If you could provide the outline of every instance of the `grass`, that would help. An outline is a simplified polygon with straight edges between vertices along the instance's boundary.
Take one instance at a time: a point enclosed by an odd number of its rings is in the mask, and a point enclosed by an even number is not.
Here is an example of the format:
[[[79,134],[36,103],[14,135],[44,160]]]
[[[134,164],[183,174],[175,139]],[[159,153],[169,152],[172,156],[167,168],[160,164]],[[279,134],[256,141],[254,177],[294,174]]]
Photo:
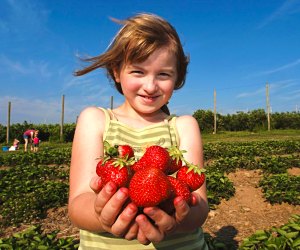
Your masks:
[[[202,134],[202,138],[204,143],[211,142],[236,142],[234,141],[241,142],[253,141],[270,140],[300,140],[300,130],[272,130],[270,131],[260,131],[256,132],[242,131],[235,132],[223,131],[217,132],[217,134],[212,134],[204,133]]]

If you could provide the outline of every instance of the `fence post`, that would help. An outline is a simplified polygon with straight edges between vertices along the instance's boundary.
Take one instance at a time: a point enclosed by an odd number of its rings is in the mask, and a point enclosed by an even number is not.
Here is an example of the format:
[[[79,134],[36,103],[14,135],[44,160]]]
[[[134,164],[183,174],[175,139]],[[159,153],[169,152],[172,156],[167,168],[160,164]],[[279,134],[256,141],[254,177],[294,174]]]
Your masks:
[[[214,130],[213,134],[216,134],[217,132],[217,123],[216,108],[216,91],[214,88]]]
[[[60,140],[62,143],[63,139],[63,133],[64,117],[64,97],[66,96],[62,95],[62,104],[61,119],[60,134]]]
[[[112,111],[113,107],[113,96],[111,96],[110,101],[110,108]]]
[[[10,128],[10,124],[11,108],[11,103],[9,100],[8,105],[8,110],[7,125],[7,132],[6,139],[6,143],[9,144],[9,138]]]
[[[270,131],[270,108],[269,93],[269,85],[270,84],[266,83],[266,98],[267,114],[267,119],[268,127],[268,131]]]

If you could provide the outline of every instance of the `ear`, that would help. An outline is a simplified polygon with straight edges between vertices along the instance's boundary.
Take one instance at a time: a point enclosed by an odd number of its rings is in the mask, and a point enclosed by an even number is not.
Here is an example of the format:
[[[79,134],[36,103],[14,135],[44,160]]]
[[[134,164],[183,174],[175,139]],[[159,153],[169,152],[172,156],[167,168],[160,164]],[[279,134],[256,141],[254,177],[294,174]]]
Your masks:
[[[120,77],[119,70],[116,68],[114,68],[113,71],[114,77],[116,82],[119,83],[120,83]]]

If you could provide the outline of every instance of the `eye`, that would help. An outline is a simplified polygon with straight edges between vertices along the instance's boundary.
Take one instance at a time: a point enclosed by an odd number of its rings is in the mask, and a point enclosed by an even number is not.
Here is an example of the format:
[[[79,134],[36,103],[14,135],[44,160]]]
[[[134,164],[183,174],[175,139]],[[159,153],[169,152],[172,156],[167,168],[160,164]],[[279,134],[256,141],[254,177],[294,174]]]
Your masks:
[[[133,70],[129,73],[136,75],[141,75],[144,73],[142,71],[138,70]]]
[[[169,73],[165,72],[162,72],[158,74],[158,77],[163,80],[166,80],[171,78],[173,76]]]
[[[160,73],[159,75],[168,77],[172,76],[168,73],[164,72]]]

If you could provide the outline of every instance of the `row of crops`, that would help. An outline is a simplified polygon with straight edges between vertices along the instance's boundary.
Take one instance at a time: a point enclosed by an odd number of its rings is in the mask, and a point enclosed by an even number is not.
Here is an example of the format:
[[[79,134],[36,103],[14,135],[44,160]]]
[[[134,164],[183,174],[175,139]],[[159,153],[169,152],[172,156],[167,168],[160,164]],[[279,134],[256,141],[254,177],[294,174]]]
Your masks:
[[[69,170],[71,148],[69,147],[43,148],[38,153],[6,152],[0,154],[0,179],[0,236],[4,235],[6,227],[17,226],[23,224],[34,224],[33,222],[45,218],[48,209],[67,205],[68,192]],[[233,172],[237,169],[259,169],[263,170],[263,176],[259,184],[262,188],[266,201],[272,204],[286,202],[292,205],[300,205],[300,177],[288,175],[287,169],[293,167],[300,167],[300,141],[263,141],[224,143],[208,143],[204,145],[208,195],[209,202],[211,209],[215,209],[222,199],[230,199],[235,193],[234,185],[226,176],[228,172]],[[239,249],[300,249],[300,214],[291,216],[291,221],[279,228],[273,228],[268,231],[260,231],[244,240]],[[45,234],[41,226],[37,224],[23,232],[14,235],[8,238],[0,238],[0,249],[78,249],[78,239],[57,237],[58,231]],[[231,249],[221,242],[206,233],[206,241],[211,249]]]

